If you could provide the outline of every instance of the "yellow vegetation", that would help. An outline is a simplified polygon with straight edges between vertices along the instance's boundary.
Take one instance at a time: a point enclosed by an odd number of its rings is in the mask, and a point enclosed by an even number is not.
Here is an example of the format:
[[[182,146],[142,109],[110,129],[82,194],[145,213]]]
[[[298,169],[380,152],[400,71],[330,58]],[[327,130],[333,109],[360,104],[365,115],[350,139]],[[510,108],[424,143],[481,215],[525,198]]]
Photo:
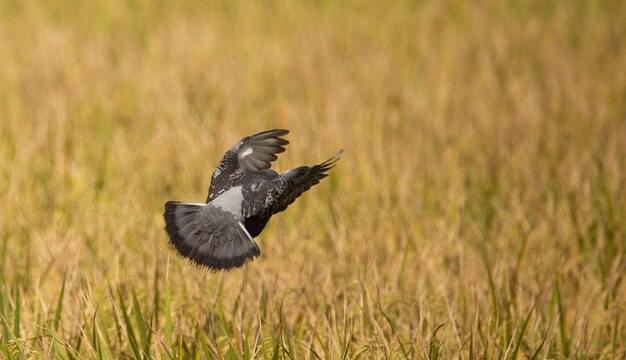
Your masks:
[[[0,349],[0,357],[44,357],[118,358],[123,356],[261,358],[406,358],[623,357],[626,351],[626,244],[626,1],[493,1],[178,1],[5,1],[0,2]],[[177,257],[168,245],[161,213],[166,200],[204,201],[211,174],[224,151],[245,135],[276,127],[291,129],[289,150],[274,164],[278,171],[325,160],[342,147],[346,151],[331,175],[272,221],[258,239],[263,255],[240,270],[211,274]]]

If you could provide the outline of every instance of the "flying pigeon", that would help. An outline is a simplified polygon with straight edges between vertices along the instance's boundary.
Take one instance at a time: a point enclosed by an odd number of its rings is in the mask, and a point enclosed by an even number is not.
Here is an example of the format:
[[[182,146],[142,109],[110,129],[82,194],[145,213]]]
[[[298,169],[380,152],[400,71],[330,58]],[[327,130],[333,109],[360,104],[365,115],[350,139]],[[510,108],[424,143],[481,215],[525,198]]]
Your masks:
[[[244,138],[226,152],[213,174],[206,203],[196,203],[173,201],[166,202],[164,208],[165,227],[171,243],[180,255],[189,259],[194,263],[212,270],[227,270],[241,266],[260,255],[260,250],[253,238],[257,237],[273,215],[284,210],[302,194],[328,176],[327,172],[334,167],[342,152],[341,149],[333,158],[314,166],[301,166],[281,174],[270,169],[271,163],[277,159],[276,155],[285,151],[285,147],[289,142],[281,137],[288,134],[289,130],[275,129],[262,132]]]

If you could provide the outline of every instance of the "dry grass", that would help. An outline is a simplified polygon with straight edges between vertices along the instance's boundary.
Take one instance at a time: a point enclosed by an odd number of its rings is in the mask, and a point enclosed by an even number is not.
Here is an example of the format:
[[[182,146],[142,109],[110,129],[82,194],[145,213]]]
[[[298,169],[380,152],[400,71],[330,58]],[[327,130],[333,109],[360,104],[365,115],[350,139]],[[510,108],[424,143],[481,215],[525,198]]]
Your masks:
[[[364,1],[274,2],[22,1],[0,1],[0,355],[8,358],[220,357],[357,358],[510,358],[623,357],[626,353],[626,286],[622,280],[626,269],[626,1]],[[346,151],[334,174],[274,219],[258,240],[264,255],[243,269],[224,274],[210,274],[176,257],[163,232],[162,205],[168,199],[203,201],[211,172],[224,150],[246,134],[274,127],[290,128],[291,149],[276,163],[279,170],[326,159],[342,146]]]

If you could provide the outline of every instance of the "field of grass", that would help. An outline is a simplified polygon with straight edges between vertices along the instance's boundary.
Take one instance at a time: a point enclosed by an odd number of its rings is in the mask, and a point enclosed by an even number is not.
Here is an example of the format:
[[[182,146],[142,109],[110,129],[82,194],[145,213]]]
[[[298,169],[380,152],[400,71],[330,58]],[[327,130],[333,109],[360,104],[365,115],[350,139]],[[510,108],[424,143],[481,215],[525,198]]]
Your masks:
[[[402,358],[624,358],[626,352],[626,3],[622,0],[435,1],[183,1],[0,1],[0,359],[40,358],[300,358],[305,359]],[[346,151],[332,175],[273,220],[258,239],[262,256],[240,270],[212,274],[177,257],[167,242],[162,215],[165,200],[204,201],[212,172],[224,151],[245,135],[276,127],[291,129],[290,146],[274,166],[278,171],[325,160],[342,147]]]

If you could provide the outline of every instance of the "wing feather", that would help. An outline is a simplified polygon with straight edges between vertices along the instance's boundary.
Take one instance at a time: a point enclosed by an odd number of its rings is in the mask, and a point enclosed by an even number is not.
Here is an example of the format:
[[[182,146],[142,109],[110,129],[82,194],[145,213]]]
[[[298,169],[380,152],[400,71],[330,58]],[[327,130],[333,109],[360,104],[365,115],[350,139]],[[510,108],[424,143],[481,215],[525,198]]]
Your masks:
[[[271,163],[277,159],[276,154],[284,152],[287,149],[283,148],[290,142],[279,137],[287,135],[290,131],[282,129],[275,129],[262,132],[243,139],[237,151],[237,157],[240,167],[253,171],[258,171],[271,168]]]
[[[275,201],[275,205],[273,209],[273,214],[283,211],[299,197],[313,186],[317,184],[323,179],[328,176],[327,172],[334,167],[342,154],[343,150],[340,150],[335,156],[317,165],[311,167],[303,166],[288,171],[278,177],[282,185],[282,192]]]

